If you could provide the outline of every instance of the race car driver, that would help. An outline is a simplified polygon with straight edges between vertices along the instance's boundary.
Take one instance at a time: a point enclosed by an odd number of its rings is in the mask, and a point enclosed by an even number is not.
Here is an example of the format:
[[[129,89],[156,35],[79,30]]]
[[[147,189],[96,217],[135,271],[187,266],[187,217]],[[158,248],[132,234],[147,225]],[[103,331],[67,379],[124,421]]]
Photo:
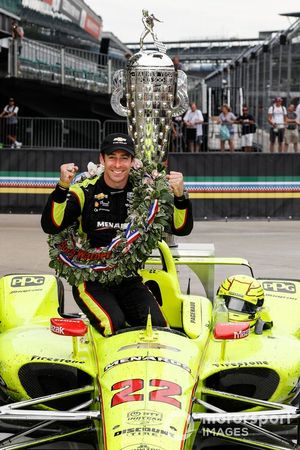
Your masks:
[[[70,185],[79,168],[73,163],[63,164],[60,168],[60,179],[55,189],[50,195],[47,203],[42,214],[41,224],[45,233],[56,234],[72,224],[79,218],[82,229],[93,247],[107,246],[115,236],[118,229],[123,228],[127,215],[127,204],[132,192],[129,176],[135,154],[135,149],[133,141],[130,136],[120,133],[116,133],[107,136],[101,145],[100,162],[104,167],[104,173],[86,183]],[[73,296],[80,309],[86,314],[92,324],[104,335],[114,334],[118,329],[124,328],[126,322],[132,326],[145,325],[149,311],[151,312],[153,326],[166,326],[166,321],[154,296],[136,272],[129,277],[123,279],[121,283],[105,286],[96,281],[87,281],[73,287]],[[174,204],[173,219],[170,227],[173,234],[182,236],[190,233],[193,227],[192,205],[185,192],[182,173],[171,171],[167,178],[174,195]]]

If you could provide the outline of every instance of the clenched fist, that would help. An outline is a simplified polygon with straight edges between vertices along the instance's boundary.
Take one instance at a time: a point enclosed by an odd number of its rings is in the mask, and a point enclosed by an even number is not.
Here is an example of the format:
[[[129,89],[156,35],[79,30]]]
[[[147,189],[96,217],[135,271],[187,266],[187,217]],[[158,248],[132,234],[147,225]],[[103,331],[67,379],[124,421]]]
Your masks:
[[[67,187],[70,185],[78,170],[78,166],[77,166],[73,163],[66,163],[60,166],[60,181],[63,186]]]
[[[180,197],[183,195],[184,189],[183,177],[182,173],[173,171],[171,171],[169,172],[171,173],[166,176],[169,182],[171,188],[173,192],[176,197]]]

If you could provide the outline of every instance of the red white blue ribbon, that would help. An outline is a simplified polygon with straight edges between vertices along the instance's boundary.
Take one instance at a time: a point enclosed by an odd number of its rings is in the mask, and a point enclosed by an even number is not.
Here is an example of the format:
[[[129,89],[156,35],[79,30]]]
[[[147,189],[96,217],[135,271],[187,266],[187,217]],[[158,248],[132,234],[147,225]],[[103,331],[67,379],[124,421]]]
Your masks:
[[[116,266],[110,265],[96,263],[94,264],[86,264],[75,262],[62,252],[59,253],[58,258],[63,264],[75,269],[91,269],[95,271],[107,271],[112,269]],[[129,251],[130,247],[141,235],[140,231],[136,229],[131,231],[132,221],[126,228],[125,232],[126,244],[124,248],[123,253],[127,253]],[[156,198],[151,205],[149,209],[146,223],[145,230],[152,224],[159,210],[159,204]],[[115,237],[111,242],[108,247],[103,248],[104,251],[110,252],[119,245],[122,241],[122,237]]]

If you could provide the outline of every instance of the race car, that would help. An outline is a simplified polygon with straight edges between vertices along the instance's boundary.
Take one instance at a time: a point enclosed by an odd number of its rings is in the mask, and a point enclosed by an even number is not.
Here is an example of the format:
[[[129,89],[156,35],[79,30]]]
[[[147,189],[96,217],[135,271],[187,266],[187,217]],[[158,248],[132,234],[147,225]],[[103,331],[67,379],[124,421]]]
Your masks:
[[[247,261],[241,258],[181,257],[173,256],[166,242],[159,242],[158,252],[150,258],[146,267],[140,272],[145,282],[154,293],[168,322],[168,328],[152,327],[150,313],[145,327],[128,327],[109,337],[104,337],[91,326],[83,314],[65,314],[63,284],[55,275],[28,273],[6,275],[0,279],[0,383],[1,400],[0,415],[1,449],[18,449],[68,440],[83,443],[85,449],[112,450],[185,450],[230,446],[275,449],[294,449],[300,446],[298,401],[300,386],[300,282],[295,280],[255,279]],[[184,264],[193,269],[203,284],[206,295],[182,294],[176,269]],[[214,268],[218,265],[249,268],[249,275],[240,274],[226,277],[216,292],[212,285]]]

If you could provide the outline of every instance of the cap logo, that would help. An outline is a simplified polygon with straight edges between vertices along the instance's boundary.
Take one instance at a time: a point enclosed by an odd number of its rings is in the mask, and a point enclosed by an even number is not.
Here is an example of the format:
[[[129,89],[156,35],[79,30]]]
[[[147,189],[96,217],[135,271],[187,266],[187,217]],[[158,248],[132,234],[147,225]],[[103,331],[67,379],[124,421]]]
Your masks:
[[[127,143],[127,139],[122,137],[117,137],[113,139],[113,143]]]

